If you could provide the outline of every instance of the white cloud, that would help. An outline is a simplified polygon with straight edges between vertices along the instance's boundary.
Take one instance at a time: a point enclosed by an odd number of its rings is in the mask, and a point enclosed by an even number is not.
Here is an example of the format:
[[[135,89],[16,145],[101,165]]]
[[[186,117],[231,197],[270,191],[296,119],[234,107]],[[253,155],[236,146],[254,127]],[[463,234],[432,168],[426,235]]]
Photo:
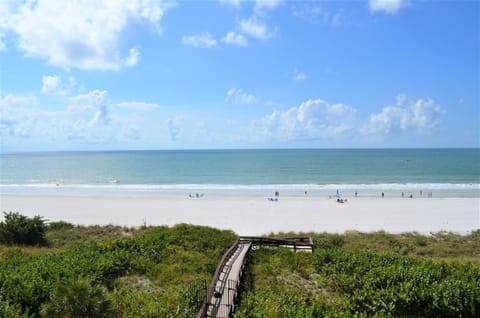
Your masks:
[[[171,2],[167,3],[154,0],[121,0],[115,1],[101,0],[58,1],[53,0],[40,0],[36,1],[27,1],[21,5],[7,7],[6,21],[0,27],[0,31],[8,31],[17,36],[19,49],[23,51],[26,56],[44,58],[52,65],[67,68],[77,68],[87,70],[118,70],[123,67],[134,66],[138,61],[139,51],[134,48],[130,48],[127,54],[122,53],[119,44],[122,34],[131,20],[145,20],[160,31],[160,22],[165,11],[175,5]]]
[[[60,128],[71,142],[92,144],[113,143],[120,141],[125,141],[138,140],[141,136],[141,132],[138,127],[140,122],[145,118],[132,111],[141,110],[145,111],[157,108],[156,104],[148,103],[139,101],[135,102],[121,102],[116,104],[112,104],[109,99],[108,92],[104,90],[94,90],[85,94],[76,95],[69,98],[68,108],[63,113],[59,113],[57,117],[62,119]]]
[[[396,132],[404,132],[412,129],[420,133],[430,130],[439,124],[439,117],[446,112],[441,106],[437,104],[431,99],[419,99],[415,102],[407,100],[405,96],[401,95],[396,98],[397,103],[393,106],[387,106],[383,108],[381,112],[370,116],[368,122],[361,130],[364,134],[377,135],[383,135]]]
[[[207,32],[206,32],[199,34],[195,35],[185,36],[182,37],[182,44],[187,45],[189,45],[195,47],[201,47],[206,48],[213,47],[217,45],[217,41],[213,38],[211,34]]]
[[[256,11],[260,11],[264,9],[272,10],[277,8],[279,6],[285,1],[281,0],[257,0],[253,1],[251,0],[220,0],[218,1],[222,4],[226,4],[238,7],[243,3],[248,2],[254,2],[254,10]]]
[[[337,116],[342,116],[350,114],[356,113],[356,109],[350,106],[341,103],[337,103],[337,104],[330,105],[330,104],[325,105],[325,112],[330,115]]]
[[[159,108],[159,106],[158,105],[153,103],[139,102],[122,102],[117,104],[118,107],[123,108],[138,110],[149,110]]]
[[[167,120],[167,127],[171,141],[176,141],[180,133],[180,129],[178,126],[178,119],[174,118],[171,118]]]
[[[140,57],[140,52],[135,48],[130,48],[129,52],[129,56],[125,59],[124,64],[124,65],[128,67],[132,67],[136,65],[138,63],[139,55]]]
[[[296,81],[303,81],[307,79],[307,75],[305,73],[301,72],[296,69],[295,69],[293,73],[293,79]]]
[[[2,146],[17,148],[20,143],[37,142],[42,139],[42,146],[48,147],[48,143],[55,145],[71,145],[86,144],[90,145],[107,143],[112,145],[118,142],[136,140],[142,137],[140,126],[145,119],[141,110],[146,111],[159,107],[155,104],[140,101],[130,102],[122,102],[115,104],[110,103],[108,92],[104,90],[95,90],[82,94],[71,96],[59,95],[57,99],[65,105],[63,109],[52,111],[40,104],[35,96],[10,95],[0,96],[0,138]],[[41,100],[50,98],[45,95]]]
[[[42,81],[42,87],[41,92],[45,94],[50,94],[55,93],[57,92],[60,85],[61,80],[59,76],[55,75],[51,76],[43,76]]]
[[[241,31],[250,36],[258,39],[265,40],[270,38],[273,37],[273,33],[269,30],[267,25],[261,21],[260,21],[255,17],[253,17],[249,19],[244,19],[240,20],[239,24]]]
[[[408,1],[406,0],[369,0],[369,4],[370,10],[373,13],[378,12],[382,12],[393,15],[395,14],[401,9],[407,5]]]
[[[0,32],[0,52],[8,51],[7,50],[7,48],[4,42],[3,41],[4,34],[3,36],[2,32]]]
[[[247,1],[245,0],[220,0],[218,1],[222,4],[226,4],[231,5],[238,7],[241,3]]]
[[[234,33],[236,32],[228,32],[224,38],[222,38],[222,41],[227,44],[230,44],[240,46],[247,46],[248,44],[248,42],[244,35],[238,34]]]
[[[69,80],[67,84],[63,84],[62,81],[61,77],[57,75],[46,75],[42,77],[42,86],[41,91],[43,94],[66,95],[70,94],[69,93],[69,88],[70,88],[75,84],[75,80],[72,76]]]
[[[320,99],[310,100],[301,103],[298,107],[293,107],[285,111],[280,111],[276,110],[263,118],[252,122],[252,128],[255,135],[267,140],[273,140],[286,141],[290,140],[319,139],[330,138],[345,134],[353,130],[353,126],[351,121],[357,110],[350,106],[342,104],[332,104]]]
[[[100,124],[105,124],[109,123],[110,119],[110,105],[108,101],[108,95],[106,91],[95,90],[85,94],[78,95],[70,98],[71,104],[69,109],[79,109],[83,110],[88,109],[92,109],[94,112],[94,116],[89,122],[90,125],[93,126]]]
[[[314,6],[307,3],[303,3],[293,8],[293,15],[299,18],[314,24],[321,24],[334,27],[337,27],[342,24],[343,18],[343,11],[341,10],[334,12],[327,10],[319,6]]]
[[[34,120],[34,116],[32,116],[37,102],[35,98],[30,96],[14,95],[9,95],[1,96],[0,94],[0,136],[2,137],[2,141],[6,142],[10,138],[18,137],[23,138],[31,137],[32,131],[32,127]]]
[[[248,94],[244,92],[240,89],[235,88],[231,88],[231,89],[227,91],[227,96],[226,96],[224,101],[227,103],[240,104],[253,104],[257,102],[257,98],[255,96]]]
[[[273,10],[280,6],[283,2],[283,0],[256,0],[255,3],[255,9],[257,12],[264,9]]]

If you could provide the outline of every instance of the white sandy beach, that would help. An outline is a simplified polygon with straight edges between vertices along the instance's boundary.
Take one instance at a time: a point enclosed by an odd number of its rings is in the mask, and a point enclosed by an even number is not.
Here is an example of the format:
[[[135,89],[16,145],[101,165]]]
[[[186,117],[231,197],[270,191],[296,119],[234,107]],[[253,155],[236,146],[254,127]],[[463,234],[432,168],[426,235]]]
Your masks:
[[[270,202],[266,198],[244,197],[208,197],[197,199],[182,197],[152,196],[65,196],[43,195],[22,195],[0,194],[0,211],[13,211],[29,216],[40,215],[51,221],[62,220],[83,225],[103,225],[110,224],[126,226],[155,225],[172,225],[180,223],[187,223],[210,226],[222,229],[230,229],[241,235],[260,235],[272,232],[291,231],[341,232],[352,230],[367,232],[381,230],[393,233],[416,231],[425,234],[441,231],[449,231],[465,234],[480,227],[480,198],[474,198],[350,198],[347,203],[341,204],[332,199],[313,197],[281,197],[278,202]]]

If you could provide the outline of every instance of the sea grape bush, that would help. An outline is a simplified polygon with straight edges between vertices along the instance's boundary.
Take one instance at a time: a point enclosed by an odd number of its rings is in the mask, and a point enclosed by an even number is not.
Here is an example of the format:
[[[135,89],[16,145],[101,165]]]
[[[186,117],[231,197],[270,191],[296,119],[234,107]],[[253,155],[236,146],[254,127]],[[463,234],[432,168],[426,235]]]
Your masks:
[[[88,279],[80,279],[76,280],[67,280],[59,282],[52,292],[49,301],[43,304],[39,315],[46,318],[83,317],[89,317],[108,318],[115,317],[115,312],[113,308],[112,303],[105,288],[100,285],[92,285]]]
[[[313,256],[315,267],[328,281],[329,286],[336,292],[346,295],[348,300],[350,309],[355,312],[363,312],[369,314],[380,313],[396,316],[454,317],[478,317],[480,313],[480,268],[469,264],[457,264],[437,263],[430,260],[406,257],[390,253],[379,253],[364,251],[347,251],[339,249],[319,250]]]
[[[317,249],[314,253],[296,253],[282,249],[276,250],[260,250],[253,253],[247,274],[248,286],[241,295],[241,303],[235,314],[235,318],[278,317],[304,317],[308,318],[327,317],[480,317],[480,266],[469,263],[464,264],[439,262],[416,257],[408,257],[397,254],[335,248]]]
[[[30,218],[20,214],[11,212],[7,213],[4,212],[4,221],[0,222],[0,244],[11,245],[46,245],[45,233],[47,228],[44,218],[37,216]]]
[[[26,247],[24,243],[0,244],[0,317],[75,317],[73,312],[81,312],[81,317],[123,317],[127,318],[148,317],[185,318],[194,316],[203,292],[193,294],[185,285],[196,280],[210,280],[220,258],[237,237],[233,232],[183,224],[172,227],[145,227],[137,230],[114,227],[80,227],[65,223],[53,223],[46,228],[46,238],[53,238],[43,247]],[[321,235],[315,253],[294,253],[287,249],[260,249],[253,253],[246,273],[240,306],[236,308],[235,317],[240,318],[270,317],[274,318],[357,317],[480,317],[480,262],[468,263],[432,261],[420,257],[400,256],[406,246],[415,253],[417,247],[412,248],[413,240],[419,241],[418,246],[428,249],[434,243],[462,247],[466,253],[454,253],[450,247],[442,252],[443,255],[467,256],[469,260],[476,260],[479,231],[464,239],[448,234],[432,235],[432,239],[414,235],[411,241],[407,236],[395,237],[382,233],[366,238],[357,233],[349,234],[364,240],[362,244],[393,250],[398,253],[365,251],[346,248],[352,241],[345,235]],[[13,224],[22,224],[25,219],[17,214],[11,214]],[[381,240],[397,243],[382,245]]]
[[[159,227],[147,229],[139,236],[103,241],[71,244],[61,249],[46,248],[32,252],[23,247],[2,247],[0,255],[0,317],[14,317],[23,315],[34,317],[76,317],[70,309],[76,306],[85,310],[81,317],[191,317],[199,304],[191,301],[186,286],[194,279],[210,279],[223,253],[237,237],[231,232],[189,225],[179,225],[171,228]],[[133,288],[135,280],[151,282],[149,289]],[[146,309],[145,315],[138,315]]]

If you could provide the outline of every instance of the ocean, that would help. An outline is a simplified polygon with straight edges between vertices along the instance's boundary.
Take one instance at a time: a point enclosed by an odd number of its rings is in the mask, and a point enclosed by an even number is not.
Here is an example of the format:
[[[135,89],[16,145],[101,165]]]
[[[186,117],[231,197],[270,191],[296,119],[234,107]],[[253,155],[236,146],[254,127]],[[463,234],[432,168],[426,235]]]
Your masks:
[[[270,196],[277,191],[282,195],[295,196],[330,196],[338,193],[345,196],[353,196],[355,192],[362,197],[380,196],[382,192],[388,197],[400,197],[403,191],[405,196],[426,196],[430,194],[435,197],[480,197],[480,149],[284,149],[280,150],[214,150],[73,152],[60,152],[0,154],[0,192],[9,194],[102,195],[180,195],[199,194],[207,196]]]

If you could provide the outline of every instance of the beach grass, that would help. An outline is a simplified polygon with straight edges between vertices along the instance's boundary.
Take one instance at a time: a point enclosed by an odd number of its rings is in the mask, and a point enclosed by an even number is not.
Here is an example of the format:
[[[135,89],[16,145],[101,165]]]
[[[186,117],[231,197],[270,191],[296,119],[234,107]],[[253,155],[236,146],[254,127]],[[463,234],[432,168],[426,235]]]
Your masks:
[[[270,236],[290,237],[298,235],[303,236],[310,236],[318,248],[330,248],[334,247],[343,248],[349,250],[364,250],[380,252],[391,252],[406,256],[417,256],[439,261],[447,261],[472,262],[480,264],[480,230],[476,230],[466,235],[461,235],[450,232],[438,232],[425,235],[415,232],[410,232],[398,234],[393,234],[382,231],[369,232],[347,231],[343,234],[331,233],[318,233],[306,232],[296,233],[292,232],[282,233],[271,233]]]

